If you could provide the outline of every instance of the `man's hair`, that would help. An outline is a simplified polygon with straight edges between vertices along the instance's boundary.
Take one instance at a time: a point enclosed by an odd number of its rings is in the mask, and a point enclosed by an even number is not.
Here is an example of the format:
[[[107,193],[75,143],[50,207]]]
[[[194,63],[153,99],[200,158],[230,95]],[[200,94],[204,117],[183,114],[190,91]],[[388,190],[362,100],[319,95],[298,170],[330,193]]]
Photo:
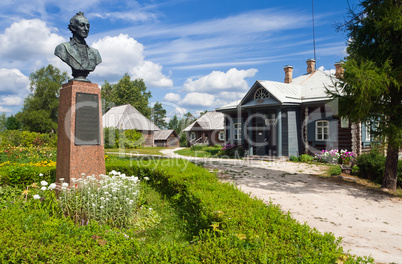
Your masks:
[[[83,12],[78,12],[77,14],[73,16],[70,20],[70,24],[68,25],[68,29],[72,32],[73,32],[74,22],[77,18],[77,17],[81,16],[85,18],[87,17],[85,17]]]

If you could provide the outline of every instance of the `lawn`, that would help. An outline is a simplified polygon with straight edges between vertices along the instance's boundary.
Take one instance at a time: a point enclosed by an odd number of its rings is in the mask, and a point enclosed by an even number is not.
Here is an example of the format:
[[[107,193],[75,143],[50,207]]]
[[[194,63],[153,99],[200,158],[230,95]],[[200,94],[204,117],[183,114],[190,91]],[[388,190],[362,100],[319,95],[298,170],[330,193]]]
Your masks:
[[[139,147],[141,148],[130,149],[126,148],[122,149],[118,148],[112,149],[105,149],[105,153],[107,154],[111,154],[113,155],[119,153],[132,154],[151,155],[164,155],[159,151],[167,148],[165,147]]]

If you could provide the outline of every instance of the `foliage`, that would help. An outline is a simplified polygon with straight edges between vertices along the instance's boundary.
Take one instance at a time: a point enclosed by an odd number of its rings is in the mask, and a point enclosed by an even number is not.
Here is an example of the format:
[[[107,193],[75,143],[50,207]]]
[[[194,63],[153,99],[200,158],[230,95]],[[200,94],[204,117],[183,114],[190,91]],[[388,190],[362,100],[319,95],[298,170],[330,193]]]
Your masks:
[[[167,125],[168,130],[169,129],[171,129],[175,130],[175,132],[179,135],[181,131],[179,127],[179,120],[176,114],[169,120],[169,121]]]
[[[384,172],[382,187],[392,189],[396,189],[398,155],[402,140],[402,95],[401,91],[402,75],[402,56],[400,44],[402,40],[402,5],[400,0],[365,0],[360,3],[358,12],[349,9],[350,17],[339,29],[347,31],[348,40],[347,55],[343,64],[345,72],[341,82],[337,84],[338,91],[331,93],[334,99],[338,99],[340,115],[347,117],[353,122],[369,122],[373,120],[378,121],[378,125],[373,133],[386,139],[388,145],[386,166]]]
[[[16,116],[17,120],[22,123],[22,129],[34,132],[47,133],[57,131],[57,121],[59,101],[59,91],[63,83],[67,81],[67,73],[65,72],[61,73],[59,69],[49,64],[47,67],[43,67],[30,75],[30,89],[32,93],[25,98],[23,109]]]
[[[188,145],[187,134],[184,132],[182,132],[180,136],[179,145],[181,147],[187,147]]]
[[[299,156],[298,160],[302,162],[309,162],[313,161],[313,157],[307,154],[303,154]]]
[[[2,132],[7,129],[7,124],[6,120],[7,122],[6,114],[4,111],[1,115],[0,113],[0,132]]]
[[[149,99],[151,96],[151,92],[147,91],[147,87],[142,79],[136,79],[132,81],[129,75],[126,73],[118,82],[117,84],[111,84],[106,81],[102,86],[101,92],[101,96],[104,100],[103,104],[104,108],[103,111],[106,112],[114,105],[122,105],[129,104],[136,108],[139,112],[145,116],[145,117],[150,118],[151,111],[149,107],[148,108]]]
[[[328,172],[330,176],[334,176],[339,175],[342,173],[341,167],[338,165],[331,165],[329,169],[329,172]]]
[[[6,120],[6,129],[9,130],[19,130],[21,128],[21,124],[19,123],[14,115],[9,116]]]
[[[223,157],[236,158],[240,158],[244,157],[245,153],[245,150],[243,146],[241,145],[233,145],[227,144],[219,151],[217,155]]]
[[[16,147],[9,145],[2,147],[0,154],[0,162],[3,163],[7,162],[10,163],[35,163],[43,161],[49,162],[50,161],[56,161],[56,149],[49,147],[41,147],[37,146],[25,147],[20,146]]]
[[[140,132],[136,130],[120,130],[112,127],[108,127],[103,129],[104,135],[104,143],[105,148],[127,148],[131,149],[140,147],[144,142],[144,138],[141,132]]]
[[[376,183],[382,184],[383,180],[384,172],[385,169],[386,157],[376,150],[374,149],[369,153],[363,154],[357,157],[358,175],[359,177],[368,179]],[[398,168],[397,185],[398,187],[402,188],[402,160],[399,160],[397,164]]]
[[[357,156],[354,152],[346,150],[343,150],[334,149],[330,150],[323,150],[319,153],[315,154],[315,155],[314,159],[320,162],[330,163],[337,164],[337,163],[342,164],[346,164],[350,162],[351,160]]]
[[[352,174],[354,175],[358,175],[360,171],[359,167],[356,165],[355,164],[352,168]]]
[[[0,132],[0,146],[4,147],[9,146],[15,146],[13,147],[21,146],[25,147],[38,146],[42,146],[57,147],[57,134],[53,133],[49,134],[45,133],[45,134],[41,133],[25,131],[13,130],[7,130],[3,132]]]
[[[163,108],[162,103],[156,102],[153,107],[151,111],[151,119],[153,123],[157,126],[162,129],[166,127],[167,125],[166,120],[165,122],[166,114],[166,110]]]
[[[291,155],[289,159],[290,161],[294,162],[299,161],[298,157]]]
[[[202,150],[204,148],[208,146],[209,145],[201,144],[196,144],[192,146],[191,145],[190,150],[197,151]]]

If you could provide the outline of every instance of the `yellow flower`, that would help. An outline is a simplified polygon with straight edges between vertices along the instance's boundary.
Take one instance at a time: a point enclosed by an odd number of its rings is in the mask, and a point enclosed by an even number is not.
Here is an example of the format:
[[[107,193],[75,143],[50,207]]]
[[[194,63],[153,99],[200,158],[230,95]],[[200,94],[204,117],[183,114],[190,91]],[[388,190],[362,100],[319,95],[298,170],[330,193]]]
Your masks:
[[[22,193],[22,195],[27,195],[29,192],[29,190],[24,190]]]

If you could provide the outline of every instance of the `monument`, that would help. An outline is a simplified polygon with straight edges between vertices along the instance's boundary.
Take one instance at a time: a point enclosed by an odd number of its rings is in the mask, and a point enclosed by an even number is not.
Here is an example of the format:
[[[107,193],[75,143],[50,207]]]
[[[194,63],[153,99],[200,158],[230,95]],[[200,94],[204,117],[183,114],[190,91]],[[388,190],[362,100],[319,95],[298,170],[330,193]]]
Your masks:
[[[59,183],[61,178],[66,182],[70,183],[70,178],[80,178],[82,173],[99,176],[99,174],[105,174],[105,168],[102,126],[101,95],[97,84],[92,83],[86,78],[102,60],[98,50],[92,48],[87,45],[85,39],[88,36],[90,24],[81,11],[71,18],[70,23],[68,27],[73,35],[69,42],[63,43],[57,46],[55,50],[55,55],[69,65],[72,69],[72,75],[74,78],[65,83],[60,91],[59,103],[58,122],[57,162],[56,171],[56,182]]]

